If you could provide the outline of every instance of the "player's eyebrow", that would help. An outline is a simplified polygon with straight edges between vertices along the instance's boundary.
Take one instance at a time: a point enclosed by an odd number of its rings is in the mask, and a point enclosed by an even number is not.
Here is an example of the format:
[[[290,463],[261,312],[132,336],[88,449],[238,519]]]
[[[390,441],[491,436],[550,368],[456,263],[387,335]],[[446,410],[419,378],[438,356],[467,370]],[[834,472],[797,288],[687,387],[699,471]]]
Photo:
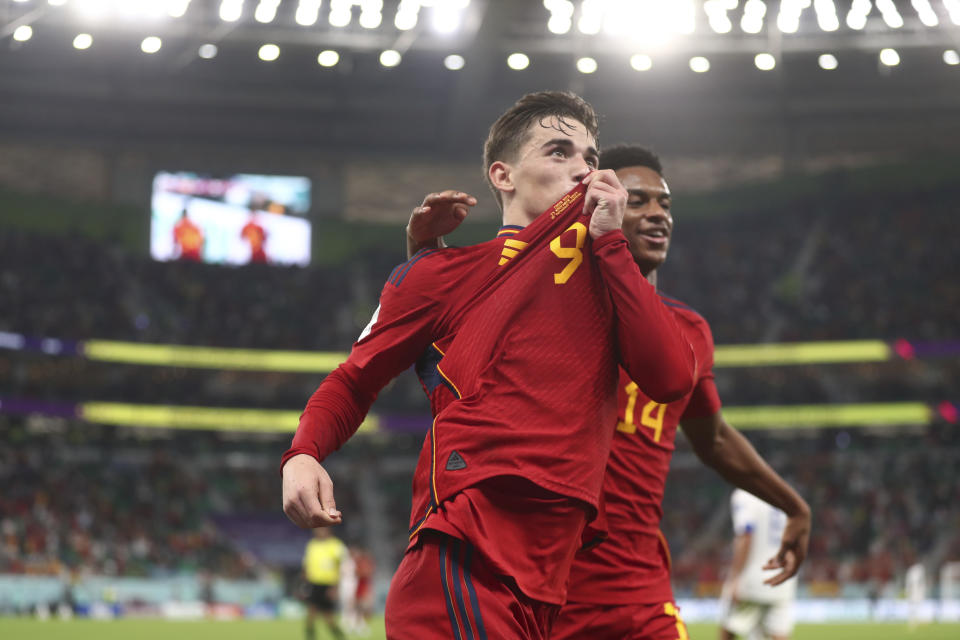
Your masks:
[[[672,199],[671,193],[662,189],[628,188],[627,189],[628,195],[633,196],[655,197],[659,199],[665,198]]]
[[[572,141],[568,138],[554,138],[544,143],[541,147],[542,148],[553,146],[562,146],[568,148],[572,148],[574,145]],[[599,152],[595,147],[589,146],[586,150],[586,155],[593,157],[599,157]]]

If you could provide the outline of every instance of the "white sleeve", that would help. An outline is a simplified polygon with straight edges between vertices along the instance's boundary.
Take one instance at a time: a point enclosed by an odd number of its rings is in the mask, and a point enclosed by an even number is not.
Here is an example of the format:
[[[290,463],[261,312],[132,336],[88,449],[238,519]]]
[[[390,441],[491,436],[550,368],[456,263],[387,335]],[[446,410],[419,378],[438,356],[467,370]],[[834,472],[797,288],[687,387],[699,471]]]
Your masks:
[[[734,532],[736,535],[740,535],[753,532],[756,527],[756,511],[753,507],[753,502],[750,495],[739,489],[734,491],[731,497],[731,509]]]

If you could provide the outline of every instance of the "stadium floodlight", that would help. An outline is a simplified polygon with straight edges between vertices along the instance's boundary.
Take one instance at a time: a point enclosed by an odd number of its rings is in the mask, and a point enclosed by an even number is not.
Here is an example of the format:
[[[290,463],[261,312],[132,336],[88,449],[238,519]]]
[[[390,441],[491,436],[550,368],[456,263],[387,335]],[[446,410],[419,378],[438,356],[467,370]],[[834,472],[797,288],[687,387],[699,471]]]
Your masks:
[[[219,9],[219,18],[225,22],[236,22],[241,18],[243,10],[243,0],[222,0]]]
[[[952,23],[955,25],[960,26],[960,0],[942,0],[944,5],[947,10]]]
[[[846,22],[848,27],[855,30],[863,30],[867,22],[867,17],[872,9],[872,4],[870,0],[853,0],[853,1],[846,17]]]
[[[444,61],[444,65],[447,69],[455,71],[462,69],[465,65],[465,59],[460,55],[456,54],[452,54],[445,57]]]
[[[298,25],[305,26],[312,26],[318,21],[321,0],[300,0],[295,13],[295,21]]]
[[[766,71],[774,69],[776,65],[776,59],[771,53],[760,53],[755,56],[755,65],[759,70]]]
[[[218,48],[215,44],[209,43],[205,43],[199,47],[198,52],[199,57],[205,59],[213,59],[218,53]]]
[[[67,0],[48,0],[48,4],[52,6],[62,6],[67,3]],[[185,1],[189,2],[189,0]]]
[[[352,21],[352,7],[354,3],[350,0],[331,0],[328,20],[331,26],[338,27],[345,27]]]
[[[827,53],[825,54],[821,54],[818,59],[818,63],[821,68],[825,70],[835,70],[838,66],[838,61],[836,57],[832,54]]]
[[[432,13],[431,26],[435,32],[446,35],[451,34],[457,31],[461,24],[464,9],[468,6],[470,0],[447,0],[443,2],[433,2],[432,7]]]
[[[591,57],[581,57],[576,62],[576,67],[579,72],[583,74],[591,74],[597,71],[598,65],[596,60]]]
[[[689,64],[691,70],[697,73],[704,73],[710,70],[710,62],[706,57],[700,56],[695,56],[690,59]]]
[[[335,66],[339,61],[340,56],[338,52],[334,50],[324,50],[319,53],[317,57],[317,61],[319,65],[327,68]]]
[[[637,71],[646,71],[651,69],[653,64],[652,59],[649,55],[643,54],[634,54],[630,59],[630,64],[633,69]]]
[[[380,26],[382,22],[382,12],[383,4],[382,0],[364,0],[360,3],[361,9],[361,13],[358,20],[361,27],[367,29],[374,29]]]
[[[274,44],[269,43],[261,46],[258,51],[258,56],[261,60],[269,62],[274,61],[280,56],[280,48]]]
[[[740,25],[743,32],[751,34],[756,34],[762,31],[767,9],[765,2],[762,0],[748,0],[744,6],[744,11]]]
[[[550,32],[556,34],[565,34],[569,32],[572,26],[572,18],[574,11],[574,4],[569,0],[543,0],[544,7],[551,13],[547,26]]]
[[[391,49],[382,51],[379,57],[380,64],[385,67],[395,67],[401,62],[402,56],[398,51]]]
[[[33,33],[33,28],[29,25],[21,25],[15,29],[12,37],[16,41],[20,42],[24,42],[28,40],[32,37]]]
[[[91,47],[93,42],[93,38],[90,34],[86,33],[80,33],[74,38],[73,43],[74,48],[80,50],[85,50]]]
[[[912,0],[911,3],[918,15],[918,17],[922,24],[928,27],[934,27],[939,25],[939,19],[928,0]]]
[[[728,16],[728,12],[736,8],[738,4],[738,0],[706,0],[703,6],[703,10],[707,14],[710,27],[717,33],[722,34],[729,33],[732,29],[732,24]]]
[[[160,38],[155,36],[149,36],[144,38],[141,44],[141,49],[144,53],[151,54],[158,52],[162,46],[162,42]]]
[[[956,50],[950,49],[944,51],[943,56],[943,60],[945,64],[952,66],[960,65],[960,53]]]
[[[167,0],[167,15],[174,18],[179,18],[184,16],[190,4],[190,0]]]
[[[595,35],[599,33],[603,24],[604,9],[602,0],[583,0],[580,11],[580,18],[578,22],[578,30],[582,33],[588,35]]]
[[[517,52],[509,55],[507,59],[507,64],[509,68],[518,71],[526,69],[529,65],[530,61],[527,55]]]
[[[885,23],[891,28],[897,29],[903,27],[904,21],[897,8],[893,0],[876,0],[876,5]]]
[[[420,0],[401,0],[398,6],[394,21],[395,27],[399,30],[406,31],[414,28],[418,22],[421,5]]]
[[[887,66],[897,66],[900,62],[900,57],[897,51],[891,48],[885,48],[880,51],[879,58],[880,62]]]
[[[276,17],[278,7],[280,3],[280,0],[260,0],[260,1],[255,10],[254,15],[255,21],[265,24],[272,22]]]
[[[819,28],[826,32],[832,32],[838,30],[840,25],[836,10],[835,4],[833,0],[814,0],[814,8]]]
[[[74,3],[75,9],[80,13],[82,17],[89,19],[101,19],[106,13],[108,8],[108,4],[107,0],[76,0]]]
[[[782,0],[780,6],[780,10],[777,17],[777,27],[781,32],[790,34],[795,33],[799,30],[799,26],[800,20],[803,10],[810,7],[812,3],[811,0]]]

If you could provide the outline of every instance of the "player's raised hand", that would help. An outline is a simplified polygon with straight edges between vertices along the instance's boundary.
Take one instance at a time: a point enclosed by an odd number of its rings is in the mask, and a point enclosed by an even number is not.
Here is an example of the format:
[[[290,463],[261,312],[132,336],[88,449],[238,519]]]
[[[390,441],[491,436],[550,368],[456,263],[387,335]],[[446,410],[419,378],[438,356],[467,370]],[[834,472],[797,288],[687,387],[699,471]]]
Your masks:
[[[427,247],[442,247],[442,237],[457,228],[467,216],[470,208],[478,203],[476,198],[463,192],[451,190],[428,194],[420,205],[414,208],[407,226],[408,247],[415,251]]]
[[[331,478],[316,459],[309,455],[301,454],[289,459],[283,467],[282,474],[283,509],[288,518],[300,528],[310,529],[342,523],[342,514],[336,507],[333,491],[333,484]]]
[[[582,182],[587,185],[584,212],[588,215],[592,214],[589,227],[590,236],[595,239],[611,231],[621,228],[628,197],[628,193],[612,170],[597,170],[589,174]]]
[[[809,507],[801,513],[789,517],[782,537],[781,546],[777,554],[764,565],[763,570],[781,569],[779,573],[764,581],[764,583],[773,586],[779,585],[795,575],[806,556],[809,540],[811,521]]]

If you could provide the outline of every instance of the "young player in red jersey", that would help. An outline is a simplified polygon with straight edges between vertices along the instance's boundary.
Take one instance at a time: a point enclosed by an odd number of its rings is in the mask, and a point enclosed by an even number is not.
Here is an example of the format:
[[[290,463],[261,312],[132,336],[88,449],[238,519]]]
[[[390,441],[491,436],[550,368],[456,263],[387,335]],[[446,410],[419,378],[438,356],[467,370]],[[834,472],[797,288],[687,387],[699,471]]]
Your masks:
[[[251,253],[249,262],[252,264],[268,264],[268,259],[265,249],[267,233],[264,227],[259,223],[256,210],[251,209],[250,213],[250,217],[248,221],[241,230],[241,238],[245,240],[250,246]]]
[[[181,217],[173,229],[174,246],[179,249],[179,254],[178,259],[186,261],[198,262],[202,261],[202,252],[205,240],[202,229],[189,219],[187,210],[185,209],[181,212]]]
[[[795,574],[806,553],[810,522],[809,507],[759,456],[747,440],[724,421],[713,379],[713,342],[709,326],[701,316],[678,300],[663,297],[687,331],[699,361],[698,379],[693,392],[674,402],[660,403],[649,398],[624,370],[620,372],[617,427],[602,489],[609,532],[608,539],[577,554],[571,571],[568,598],[553,629],[551,639],[594,638],[598,640],[683,640],[688,636],[670,587],[669,551],[660,529],[664,487],[679,423],[701,459],[738,487],[744,488],[791,514],[777,555],[768,565],[782,570],[768,582],[777,585]],[[642,147],[620,146],[603,152],[600,166],[614,170],[629,194],[623,227],[635,261],[650,282],[656,284],[656,270],[666,258],[673,227],[670,205],[671,198],[658,157]],[[443,246],[433,236],[453,230],[476,200],[464,193],[446,192],[428,196],[412,215],[408,230],[408,244],[411,252],[422,246]]]
[[[585,528],[598,515],[601,486],[616,413],[617,364],[621,364],[652,398],[670,403],[691,390],[697,363],[674,317],[636,267],[620,227],[627,195],[612,172],[596,171],[596,117],[589,105],[571,94],[544,92],[523,97],[494,124],[484,150],[488,178],[502,204],[505,225],[523,228],[516,235],[461,249],[421,252],[393,271],[384,288],[379,309],[344,363],[328,377],[310,399],[283,465],[284,510],[293,522],[306,528],[339,523],[330,479],[319,462],[352,435],[381,387],[415,361],[429,383],[435,421],[426,439],[415,474],[410,544],[391,586],[385,617],[390,639],[545,638],[564,598],[569,569]]]

